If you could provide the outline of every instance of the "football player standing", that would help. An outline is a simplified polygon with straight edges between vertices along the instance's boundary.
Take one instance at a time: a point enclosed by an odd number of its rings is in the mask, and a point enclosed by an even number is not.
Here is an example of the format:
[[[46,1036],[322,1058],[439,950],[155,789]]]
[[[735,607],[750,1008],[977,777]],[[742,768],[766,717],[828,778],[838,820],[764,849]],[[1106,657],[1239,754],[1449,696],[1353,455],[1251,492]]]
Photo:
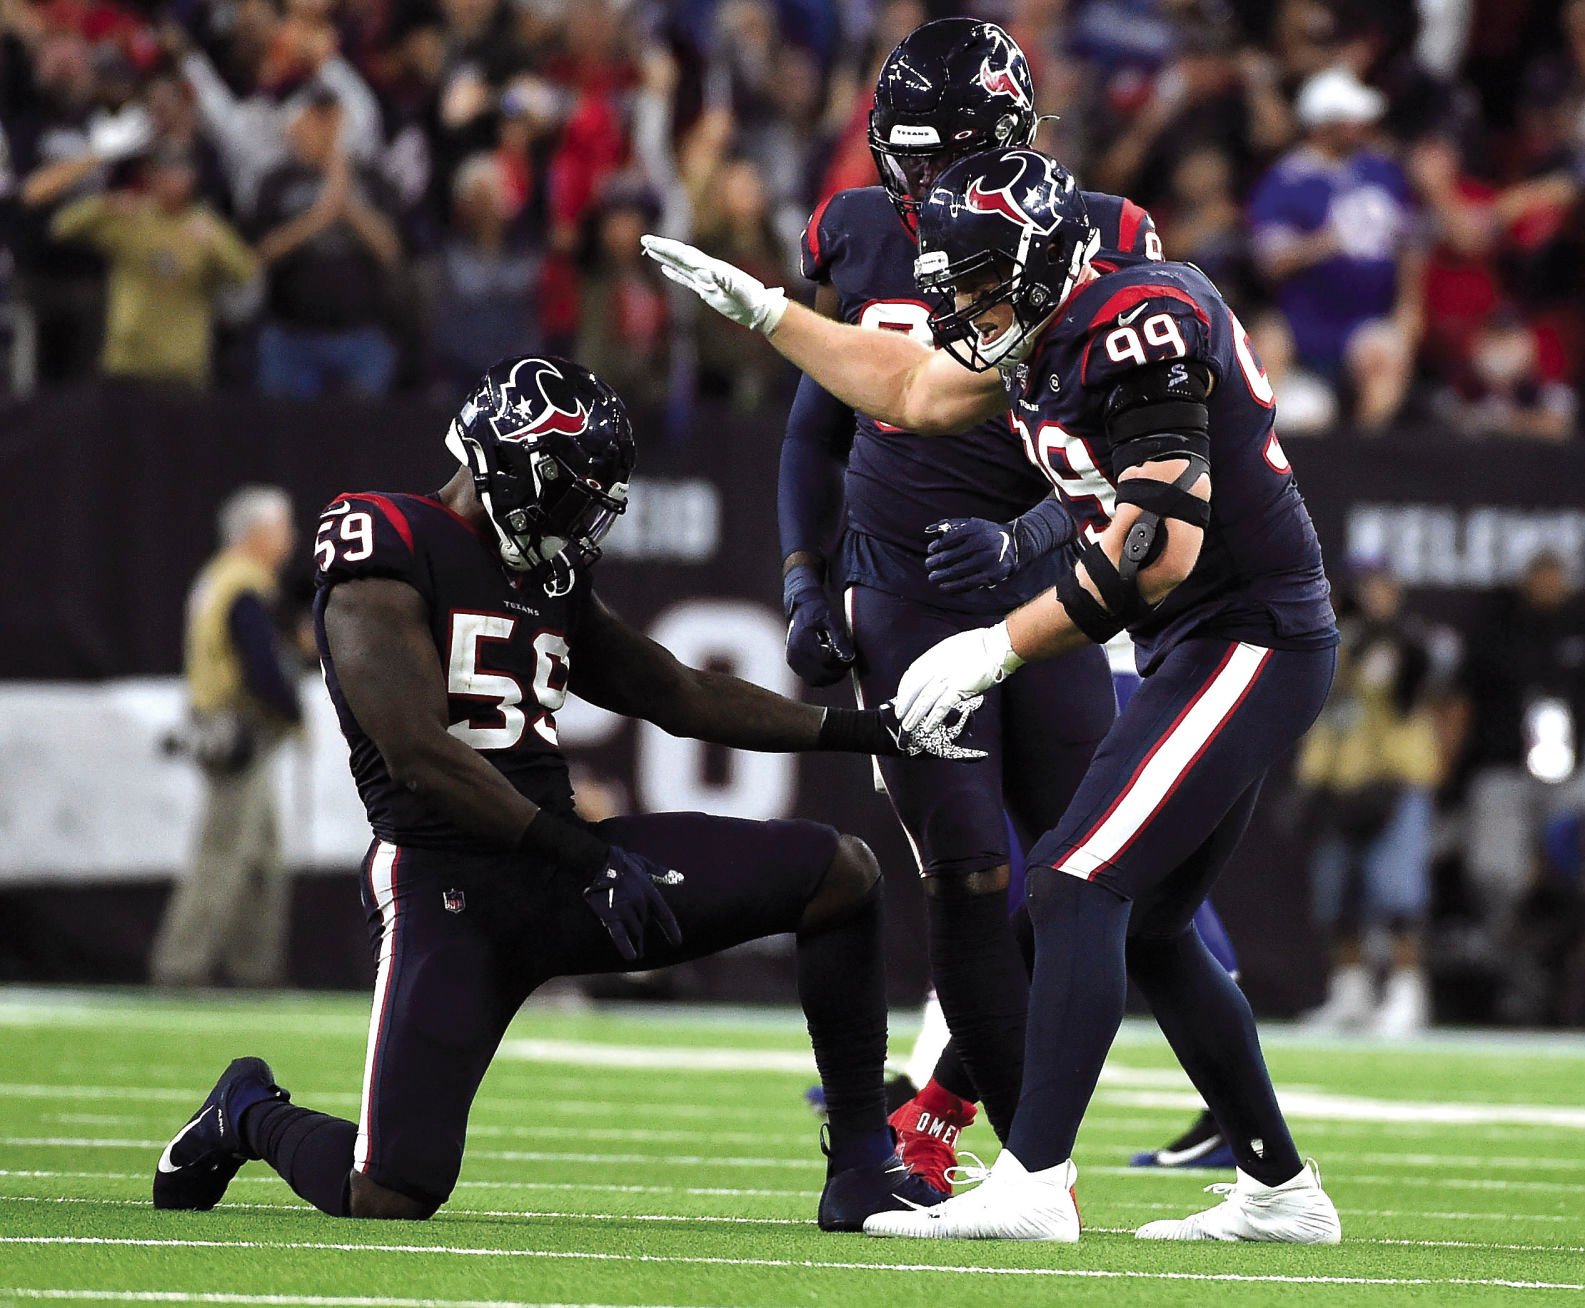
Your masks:
[[[1188,264],[1147,263],[1102,274],[1094,265],[1100,239],[1072,177],[1034,149],[998,149],[960,160],[939,177],[920,211],[918,283],[951,301],[931,318],[940,351],[904,335],[839,325],[682,243],[644,238],[665,271],[729,317],[765,332],[776,348],[842,400],[908,432],[950,434],[1009,408],[1032,456],[1060,466],[1071,502],[1085,505],[1081,547],[1063,554],[1053,586],[997,623],[950,635],[908,667],[897,691],[905,723],[925,727],[1025,666],[1130,631],[1144,681],[1104,739],[1065,814],[1029,851],[1026,896],[1036,944],[1022,1092],[1007,1144],[981,1186],[929,1210],[876,1214],[864,1226],[873,1235],[1077,1241],[1072,1143],[1123,1015],[1128,977],[1139,985],[1175,1053],[1225,1132],[1239,1169],[1221,1204],[1185,1219],[1147,1223],[1141,1238],[1337,1243],[1341,1225],[1315,1171],[1301,1161],[1269,1080],[1247,999],[1206,949],[1192,918],[1244,833],[1266,773],[1318,715],[1334,675],[1338,636],[1315,532],[1274,429],[1275,396],[1240,323],[1207,277]]]
[[[823,1230],[857,1230],[874,1211],[943,1199],[895,1157],[882,1088],[886,1038],[879,871],[863,842],[809,821],[752,822],[691,813],[618,817],[591,827],[578,820],[554,716],[569,692],[678,734],[746,750],[968,753],[953,743],[963,721],[925,740],[901,734],[888,710],[819,710],[721,673],[691,669],[626,625],[593,595],[589,577],[602,537],[625,507],[635,442],[620,398],[589,371],[561,359],[528,357],[496,364],[461,408],[445,442],[461,467],[435,495],[346,493],[326,508],[317,535],[316,629],[325,676],[375,838],[363,867],[363,895],[377,967],[360,1117],[356,1124],[291,1104],[262,1059],[236,1059],[159,1159],[153,1193],[157,1208],[211,1209],[246,1159],[265,1159],[301,1197],[333,1216],[427,1219],[449,1197],[461,1167],[468,1109],[509,1021],[537,986],[555,976],[653,968],[710,954],[751,939],[795,931],[799,988],[831,1116],[828,1173],[817,1216]]]
[[[946,441],[923,441],[844,403],[806,374],[800,381],[782,449],[778,501],[789,665],[809,684],[824,687],[854,672],[861,703],[886,700],[910,662],[947,635],[981,626],[1053,586],[1059,557],[1090,510],[1083,491],[1070,506],[1051,492],[1076,476],[1059,458],[1040,459],[1028,431],[1015,436],[1002,412]],[[1019,1096],[1027,999],[1026,972],[1014,930],[1027,941],[1027,917],[1009,923],[1009,815],[1024,850],[1059,819],[1117,711],[1107,654],[1088,644],[987,692],[973,735],[988,756],[972,765],[917,758],[881,762],[886,789],[919,863],[926,895],[932,976],[953,1042],[918,1095],[891,1117],[905,1162],[941,1189],[956,1158],[953,1145],[981,1099],[997,1136],[1005,1140]],[[868,137],[882,185],[839,191],[816,209],[803,236],[803,272],[818,285],[815,308],[828,317],[930,343],[930,306],[913,283],[918,207],[949,163],[980,150],[1029,144],[1038,124],[1026,55],[1000,26],[968,18],[945,18],[917,27],[887,57],[878,78]],[[1085,193],[1085,209],[1100,234],[1099,272],[1161,259],[1161,243],[1148,213],[1122,197]],[[1198,1166],[1233,1165],[1208,1112],[1184,1136],[1140,1160]],[[1235,968],[1225,932],[1207,904],[1201,927]],[[845,521],[836,557],[827,563],[830,542]],[[846,614],[834,615],[830,589],[841,594]]]

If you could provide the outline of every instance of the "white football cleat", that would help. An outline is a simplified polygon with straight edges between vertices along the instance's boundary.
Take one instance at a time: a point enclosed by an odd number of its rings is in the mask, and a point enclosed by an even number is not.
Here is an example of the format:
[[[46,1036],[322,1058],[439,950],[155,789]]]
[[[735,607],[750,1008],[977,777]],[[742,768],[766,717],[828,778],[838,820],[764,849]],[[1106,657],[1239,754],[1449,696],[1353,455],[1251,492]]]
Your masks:
[[[1029,1173],[1009,1150],[1003,1150],[980,1186],[929,1208],[877,1213],[866,1219],[863,1230],[869,1236],[935,1239],[984,1239],[1077,1242],[1080,1232],[1080,1219],[1073,1192],[1077,1171],[1071,1160],[1036,1173]]]
[[[1265,1186],[1239,1169],[1236,1183],[1206,1186],[1206,1191],[1226,1196],[1219,1205],[1182,1219],[1151,1221],[1136,1232],[1137,1238],[1158,1240],[1251,1241],[1308,1244],[1339,1244],[1341,1236],[1340,1222],[1334,1204],[1321,1187],[1319,1172],[1312,1160],[1292,1179],[1278,1186]]]

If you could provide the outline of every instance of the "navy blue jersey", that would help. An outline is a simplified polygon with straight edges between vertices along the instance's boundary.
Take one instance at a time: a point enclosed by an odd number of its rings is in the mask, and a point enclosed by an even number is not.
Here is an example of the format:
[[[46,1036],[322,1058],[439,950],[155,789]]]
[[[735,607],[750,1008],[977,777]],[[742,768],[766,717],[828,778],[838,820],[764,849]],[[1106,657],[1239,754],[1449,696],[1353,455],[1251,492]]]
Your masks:
[[[340,582],[369,577],[393,578],[414,587],[426,603],[437,659],[447,681],[449,731],[472,746],[532,802],[556,812],[571,812],[572,792],[553,717],[564,701],[569,673],[571,636],[588,599],[589,585],[581,575],[569,593],[553,597],[540,585],[507,573],[493,540],[435,499],[409,494],[346,494],[333,501],[323,513],[316,538],[315,631],[326,683],[350,749],[350,766],[374,833],[392,845],[476,849],[479,843],[392,779],[382,757],[348,706],[325,635],[324,610],[332,588]]]
[[[924,564],[928,525],[947,517],[974,517],[1002,522],[1017,516],[1051,493],[1051,483],[1026,458],[1004,419],[996,418],[956,437],[925,440],[857,413],[856,432],[844,479],[848,529],[843,543],[842,580],[925,601],[940,607],[1003,612],[1051,585],[1050,576],[1026,575],[1007,586],[967,596],[947,596],[928,581]],[[926,344],[933,344],[928,320],[932,305],[917,289],[912,275],[918,245],[879,185],[838,192],[816,210],[803,234],[803,274],[836,289],[844,322],[905,333]],[[1085,193],[1086,208],[1102,232],[1101,268],[1112,268],[1161,258],[1159,237],[1147,212],[1117,196]]]
[[[1008,378],[1011,420],[1030,458],[1045,468],[1071,506],[1088,540],[1104,531],[1115,509],[1116,484],[1103,416],[1106,399],[1130,369],[1179,358],[1202,360],[1216,379],[1209,400],[1211,515],[1200,557],[1190,577],[1131,632],[1142,672],[1151,670],[1171,646],[1188,634],[1218,635],[1279,649],[1335,644],[1337,636],[1318,540],[1274,428],[1275,394],[1241,324],[1209,279],[1189,264],[1155,262],[1114,271],[1080,287],[1038,341],[1029,359]]]

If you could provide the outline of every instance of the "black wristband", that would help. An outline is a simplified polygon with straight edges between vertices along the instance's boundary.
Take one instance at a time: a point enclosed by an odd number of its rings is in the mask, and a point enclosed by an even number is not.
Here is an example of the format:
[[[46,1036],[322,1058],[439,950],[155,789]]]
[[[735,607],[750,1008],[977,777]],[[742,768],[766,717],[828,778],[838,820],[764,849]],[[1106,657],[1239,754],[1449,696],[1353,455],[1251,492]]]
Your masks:
[[[610,846],[588,830],[569,820],[557,817],[541,809],[525,830],[516,847],[518,852],[549,862],[557,868],[591,880],[599,874],[609,858]]]
[[[830,707],[825,710],[818,737],[818,748],[825,750],[887,756],[902,756],[902,751],[886,727],[879,711]]]

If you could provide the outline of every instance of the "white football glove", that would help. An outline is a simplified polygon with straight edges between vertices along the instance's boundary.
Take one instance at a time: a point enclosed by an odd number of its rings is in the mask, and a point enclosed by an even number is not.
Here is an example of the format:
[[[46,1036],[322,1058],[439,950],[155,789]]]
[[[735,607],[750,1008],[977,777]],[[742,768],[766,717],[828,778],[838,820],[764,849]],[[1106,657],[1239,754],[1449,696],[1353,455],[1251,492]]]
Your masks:
[[[788,303],[782,288],[768,288],[754,277],[731,264],[707,255],[685,242],[646,234],[641,237],[643,253],[658,263],[665,276],[699,296],[710,307],[731,320],[768,335],[780,322]]]
[[[905,732],[925,735],[936,730],[953,713],[1022,666],[1024,662],[1013,650],[1005,622],[992,626],[952,634],[919,656],[907,669],[900,680],[895,701]]]
[[[149,115],[138,105],[129,105],[117,114],[102,111],[94,116],[89,125],[88,138],[90,152],[105,162],[112,163],[133,157],[143,151],[154,139],[155,127]]]

